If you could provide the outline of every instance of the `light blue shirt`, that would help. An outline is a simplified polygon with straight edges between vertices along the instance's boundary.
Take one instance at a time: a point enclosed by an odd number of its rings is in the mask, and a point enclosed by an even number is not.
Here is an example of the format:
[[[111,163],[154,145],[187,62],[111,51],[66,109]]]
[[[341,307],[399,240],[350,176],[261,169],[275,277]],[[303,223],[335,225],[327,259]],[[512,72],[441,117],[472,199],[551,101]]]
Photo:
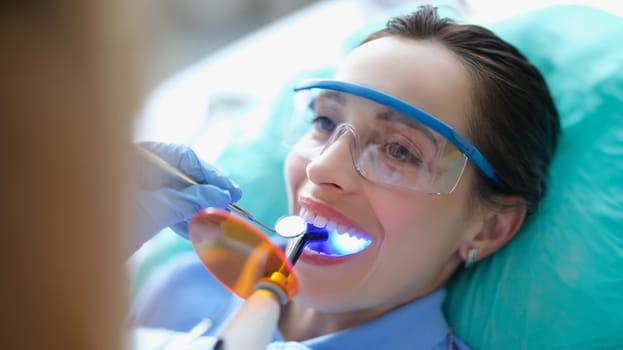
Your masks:
[[[137,326],[163,328],[183,332],[190,330],[195,325],[208,317],[213,324],[206,334],[212,336],[218,334],[219,329],[242,303],[240,299],[232,295],[221,286],[205,269],[193,254],[178,258],[156,273],[136,296],[133,305],[133,315]],[[445,289],[441,289],[395,309],[369,322],[347,329],[299,342],[285,341],[277,330],[269,349],[308,349],[313,350],[338,349],[342,350],[355,349],[403,349],[444,350],[449,349],[448,339],[452,338],[454,349],[469,349],[453,335],[449,338],[449,329],[442,311],[442,304],[446,294]]]

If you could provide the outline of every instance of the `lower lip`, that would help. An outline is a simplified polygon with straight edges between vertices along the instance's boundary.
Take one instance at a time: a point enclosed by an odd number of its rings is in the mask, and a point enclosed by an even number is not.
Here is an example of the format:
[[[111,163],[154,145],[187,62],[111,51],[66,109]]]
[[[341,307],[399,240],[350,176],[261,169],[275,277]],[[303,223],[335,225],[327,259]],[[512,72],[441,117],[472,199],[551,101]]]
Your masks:
[[[358,254],[354,254],[343,256],[330,256],[318,254],[313,251],[304,248],[298,261],[304,262],[311,265],[322,266],[327,266],[340,264],[345,262],[356,256]]]

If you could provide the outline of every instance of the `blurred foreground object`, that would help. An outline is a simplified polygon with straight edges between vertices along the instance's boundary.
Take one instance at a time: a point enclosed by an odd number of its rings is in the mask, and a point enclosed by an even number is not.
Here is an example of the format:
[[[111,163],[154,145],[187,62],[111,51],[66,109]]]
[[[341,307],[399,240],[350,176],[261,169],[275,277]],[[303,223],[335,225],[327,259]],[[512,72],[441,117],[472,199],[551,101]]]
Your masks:
[[[125,259],[129,254],[125,238],[130,235],[126,206],[130,185],[129,151],[132,117],[139,101],[140,81],[134,64],[137,52],[132,27],[135,2],[115,1],[25,1],[3,2],[0,6],[0,41],[3,47],[0,57],[0,112],[2,116],[2,187],[3,219],[2,290],[0,298],[3,302],[1,349],[120,349],[125,347],[124,325],[127,307]]]

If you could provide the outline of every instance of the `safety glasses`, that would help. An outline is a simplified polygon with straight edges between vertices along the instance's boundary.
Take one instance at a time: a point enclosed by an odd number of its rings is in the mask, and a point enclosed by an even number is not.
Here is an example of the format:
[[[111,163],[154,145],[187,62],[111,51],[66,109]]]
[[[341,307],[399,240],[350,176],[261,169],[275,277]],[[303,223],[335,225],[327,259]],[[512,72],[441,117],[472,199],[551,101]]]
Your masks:
[[[448,194],[455,189],[463,173],[468,159],[486,177],[500,186],[500,182],[490,164],[473,144],[447,124],[424,111],[398,98],[372,88],[344,81],[315,79],[304,81],[295,87],[296,97],[295,110],[284,126],[284,143],[298,155],[310,160],[314,160],[338,144],[347,144],[354,166],[360,175],[373,182],[399,187],[430,194]]]

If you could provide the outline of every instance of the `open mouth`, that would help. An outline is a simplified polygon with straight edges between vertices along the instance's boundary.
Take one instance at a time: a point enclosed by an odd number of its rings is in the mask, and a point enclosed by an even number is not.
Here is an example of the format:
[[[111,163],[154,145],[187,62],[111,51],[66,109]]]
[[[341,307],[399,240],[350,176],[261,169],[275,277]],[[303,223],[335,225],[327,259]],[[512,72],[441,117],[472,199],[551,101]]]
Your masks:
[[[342,257],[356,254],[366,249],[372,242],[369,236],[362,232],[360,232],[353,228],[336,222],[313,212],[307,209],[301,209],[299,215],[308,223],[319,229],[325,229],[328,233],[328,239],[325,241],[314,241],[309,243],[305,246],[305,250],[322,255],[338,257]]]

